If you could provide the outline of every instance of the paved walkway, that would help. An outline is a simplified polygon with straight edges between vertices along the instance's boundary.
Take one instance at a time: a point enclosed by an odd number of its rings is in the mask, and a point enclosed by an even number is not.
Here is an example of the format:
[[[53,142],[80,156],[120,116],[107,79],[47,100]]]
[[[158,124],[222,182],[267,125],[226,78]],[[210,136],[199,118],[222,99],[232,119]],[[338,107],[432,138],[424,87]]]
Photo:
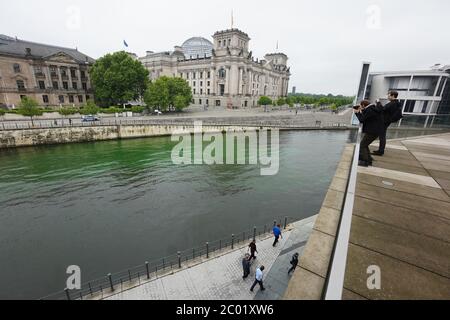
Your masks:
[[[292,224],[293,230],[283,233],[284,238],[276,248],[272,247],[273,237],[257,243],[259,253],[256,261],[252,266],[252,272],[248,279],[242,280],[242,269],[241,260],[247,250],[243,248],[236,250],[222,256],[212,259],[193,267],[146,283],[139,286],[107,298],[109,300],[229,300],[278,299],[284,294],[289,278],[287,274],[290,258],[295,251],[301,253],[312,229],[316,216]],[[253,283],[256,266],[264,265],[266,267],[264,281],[266,289],[263,293],[259,291],[258,285],[252,294],[249,290]]]
[[[389,141],[385,157],[375,157],[374,167],[358,169],[357,190],[353,215],[347,265],[345,281],[345,299],[450,299],[450,134]],[[381,268],[381,290],[370,290],[367,286],[367,268],[374,265]]]

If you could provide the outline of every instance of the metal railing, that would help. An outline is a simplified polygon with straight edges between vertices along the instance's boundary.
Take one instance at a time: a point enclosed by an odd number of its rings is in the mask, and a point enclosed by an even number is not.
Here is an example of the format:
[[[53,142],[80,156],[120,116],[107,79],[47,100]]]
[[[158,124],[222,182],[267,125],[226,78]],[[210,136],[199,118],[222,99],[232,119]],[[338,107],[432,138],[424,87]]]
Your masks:
[[[238,248],[248,241],[270,235],[275,224],[280,224],[285,230],[288,226],[289,221],[292,217],[277,218],[272,223],[246,230],[232,235],[228,238],[206,243],[204,245],[178,252],[169,256],[141,264],[114,274],[110,273],[101,278],[82,284],[80,289],[70,290],[66,289],[44,297],[39,300],[79,300],[95,298],[100,299],[110,296],[140,285],[163,276],[169,275],[178,270],[181,270],[187,266],[196,262],[200,263],[205,259],[209,259],[218,254],[227,252]]]
[[[341,300],[343,291],[347,261],[348,247],[349,243],[351,226],[356,188],[358,165],[359,161],[360,145],[362,133],[362,125],[360,125],[358,133],[351,166],[345,197],[338,228],[336,239],[325,286],[323,297],[326,300]]]
[[[95,122],[79,122],[78,118],[70,123],[69,118],[45,120],[35,119],[32,124],[31,121],[0,121],[0,131],[13,130],[40,129],[76,127],[91,127],[143,125],[156,126],[168,125],[177,126],[186,126],[190,127],[194,125],[194,121],[202,121],[204,126],[222,126],[226,127],[237,126],[262,127],[272,127],[289,129],[312,128],[347,128],[350,126],[346,123],[331,121],[314,121],[276,120],[238,120],[228,119],[225,121],[213,121],[206,119],[182,119],[160,120],[153,119],[145,120],[105,119]]]

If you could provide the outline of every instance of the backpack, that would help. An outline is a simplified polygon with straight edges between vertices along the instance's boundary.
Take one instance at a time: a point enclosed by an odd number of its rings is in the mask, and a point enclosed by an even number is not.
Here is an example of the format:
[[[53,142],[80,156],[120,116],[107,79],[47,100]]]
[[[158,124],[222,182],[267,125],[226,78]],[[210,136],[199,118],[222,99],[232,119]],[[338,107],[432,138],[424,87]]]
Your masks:
[[[399,121],[403,118],[402,106],[399,102],[398,105],[398,107],[396,109],[393,113],[391,117],[391,123],[395,123]]]

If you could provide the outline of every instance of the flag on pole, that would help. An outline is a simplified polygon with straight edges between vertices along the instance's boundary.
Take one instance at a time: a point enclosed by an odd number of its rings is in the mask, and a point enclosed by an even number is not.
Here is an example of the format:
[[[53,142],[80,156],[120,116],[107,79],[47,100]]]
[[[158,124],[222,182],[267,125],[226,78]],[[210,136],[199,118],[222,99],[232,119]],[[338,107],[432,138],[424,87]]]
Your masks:
[[[279,43],[277,39],[276,51],[277,50],[278,52],[279,47]]]
[[[234,18],[233,9],[231,12],[231,29],[233,29],[234,25]]]
[[[128,47],[128,45],[126,41],[124,40],[123,39],[123,43],[125,47]]]

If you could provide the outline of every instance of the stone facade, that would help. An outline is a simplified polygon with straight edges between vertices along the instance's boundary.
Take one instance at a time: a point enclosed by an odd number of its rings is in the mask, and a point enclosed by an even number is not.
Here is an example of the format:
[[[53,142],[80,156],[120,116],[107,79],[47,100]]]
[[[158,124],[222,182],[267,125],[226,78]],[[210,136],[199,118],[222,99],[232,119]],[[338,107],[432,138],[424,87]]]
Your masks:
[[[231,108],[251,107],[256,106],[260,97],[265,95],[273,99],[287,96],[288,92],[290,73],[290,69],[287,65],[288,57],[283,53],[276,53],[268,54],[261,60],[254,58],[252,53],[249,49],[250,38],[247,34],[237,29],[216,32],[213,36],[214,42],[209,53],[205,51],[205,43],[209,41],[202,38],[202,48],[195,48],[199,38],[193,38],[191,47],[188,40],[183,46],[176,46],[174,51],[156,53],[148,51],[146,56],[139,59],[149,71],[151,80],[164,76],[175,77],[180,77],[186,80],[192,88],[193,96],[193,105],[204,106],[224,106]],[[192,56],[187,54],[186,48],[189,48],[188,52],[202,52],[203,55]]]
[[[11,108],[17,107],[24,96],[35,99],[42,106],[75,106],[83,104],[94,97],[89,75],[89,67],[93,64],[94,60],[75,49],[63,48],[20,40],[0,35],[0,106]]]

